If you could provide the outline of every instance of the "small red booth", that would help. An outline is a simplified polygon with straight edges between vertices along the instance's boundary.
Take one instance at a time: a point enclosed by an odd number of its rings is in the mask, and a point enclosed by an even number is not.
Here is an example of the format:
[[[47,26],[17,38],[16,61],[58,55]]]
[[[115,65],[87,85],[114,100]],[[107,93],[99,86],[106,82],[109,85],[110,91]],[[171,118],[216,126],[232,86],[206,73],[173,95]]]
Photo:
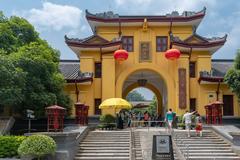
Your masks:
[[[223,103],[219,101],[216,101],[212,103],[205,106],[206,114],[206,123],[209,124],[222,124],[222,107]]]
[[[51,106],[50,106],[46,108],[46,113],[48,117],[48,126],[47,130],[50,131],[63,131],[64,123],[64,117],[66,109],[62,107],[55,105]]]
[[[85,125],[89,124],[88,123],[88,114],[89,106],[87,106],[81,103],[77,102],[76,104],[75,102],[75,110],[76,120],[76,124]]]

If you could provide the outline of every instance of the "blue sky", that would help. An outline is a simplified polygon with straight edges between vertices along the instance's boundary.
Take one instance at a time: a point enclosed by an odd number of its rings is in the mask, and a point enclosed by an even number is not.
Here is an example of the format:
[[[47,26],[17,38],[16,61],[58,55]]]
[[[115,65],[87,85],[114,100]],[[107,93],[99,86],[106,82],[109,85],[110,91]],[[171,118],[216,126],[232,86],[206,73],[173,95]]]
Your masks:
[[[0,9],[7,16],[17,15],[25,18],[32,23],[42,38],[47,40],[52,46],[61,51],[61,59],[77,59],[76,55],[67,47],[64,41],[64,35],[74,38],[83,38],[92,34],[85,17],[85,10],[87,9],[93,13],[108,11],[110,10],[122,15],[159,15],[169,13],[175,10],[181,13],[186,10],[191,11],[201,11],[205,5],[207,9],[206,15],[197,30],[197,33],[203,36],[212,37],[228,35],[227,41],[225,45],[213,55],[213,58],[222,59],[234,59],[237,48],[240,48],[240,1],[234,0],[47,0],[0,0]],[[144,95],[147,100],[152,99],[153,94],[149,89],[141,88],[137,90]]]
[[[85,9],[87,9],[91,12],[94,13],[112,10],[116,13],[127,15],[135,15],[139,14],[144,15],[152,15],[165,14],[175,10],[181,13],[185,10],[196,11],[200,11],[205,5],[207,8],[207,12],[205,17],[199,27],[197,31],[200,35],[209,37],[224,36],[224,34],[228,34],[228,38],[224,47],[223,47],[214,54],[213,58],[226,59],[231,59],[235,57],[235,52],[240,46],[239,40],[240,34],[240,1],[232,0],[47,0],[0,0],[0,10],[2,10],[6,16],[16,15],[28,19],[35,27],[40,34],[41,37],[45,39],[55,48],[61,51],[61,59],[77,59],[74,53],[68,48],[64,42],[64,34],[68,35],[69,37],[80,38],[86,37],[92,34],[90,28],[87,23],[85,17]]]

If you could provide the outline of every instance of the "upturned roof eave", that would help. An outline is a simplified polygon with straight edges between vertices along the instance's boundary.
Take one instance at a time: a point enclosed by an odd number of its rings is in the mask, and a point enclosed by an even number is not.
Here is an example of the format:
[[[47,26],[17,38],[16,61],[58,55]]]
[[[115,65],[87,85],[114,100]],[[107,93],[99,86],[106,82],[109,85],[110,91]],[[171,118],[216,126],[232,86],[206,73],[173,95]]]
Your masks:
[[[143,22],[144,19],[147,18],[148,22],[177,22],[192,21],[190,20],[200,19],[204,17],[205,16],[206,8],[204,7],[201,11],[197,12],[193,15],[189,16],[184,16],[180,15],[176,16],[166,15],[139,15],[131,16],[127,15],[114,17],[115,18],[109,17],[101,17],[91,13],[87,10],[85,11],[86,13],[86,19],[89,20],[103,22],[107,23],[116,22],[120,22],[118,21],[125,22]]]
[[[129,22],[143,22],[145,18],[146,18],[148,22],[180,22],[187,22],[192,21],[197,19],[201,19],[206,15],[204,14],[199,14],[201,15],[196,15],[189,17],[157,17],[146,17],[130,18],[120,18],[122,17],[109,19],[104,18],[88,16],[86,16],[86,19],[89,21],[93,21],[107,23],[117,23],[122,22],[120,23]]]
[[[223,83],[224,81],[224,77],[199,77],[198,82],[201,83],[202,81],[209,82]]]
[[[173,24],[178,22],[183,23],[185,22],[188,23],[192,21],[193,23],[190,25],[197,27],[201,22],[205,15],[206,11],[206,7],[205,7],[200,11],[198,12],[193,15],[189,16],[170,16],[172,15],[164,16],[145,15],[139,16],[120,16],[112,18],[107,18],[96,16],[96,15],[91,13],[86,10],[86,18],[94,34],[97,25],[92,22],[96,22],[104,24],[106,24],[103,26],[107,26],[107,23],[121,23],[123,26],[123,23],[126,23],[143,22],[145,18],[146,18],[148,22],[173,22]],[[196,20],[200,20],[196,22],[194,22],[194,21]]]
[[[122,42],[122,41],[108,42],[110,43],[100,44],[86,44],[78,42],[72,42],[66,41],[66,44],[69,46],[83,48],[104,48],[113,46],[117,46],[121,44]]]
[[[219,42],[215,42],[201,43],[202,44],[198,43],[193,44],[195,43],[190,44],[192,43],[175,42],[172,42],[172,45],[178,46],[186,48],[209,48],[218,46],[220,47],[224,45],[226,41],[217,41]]]

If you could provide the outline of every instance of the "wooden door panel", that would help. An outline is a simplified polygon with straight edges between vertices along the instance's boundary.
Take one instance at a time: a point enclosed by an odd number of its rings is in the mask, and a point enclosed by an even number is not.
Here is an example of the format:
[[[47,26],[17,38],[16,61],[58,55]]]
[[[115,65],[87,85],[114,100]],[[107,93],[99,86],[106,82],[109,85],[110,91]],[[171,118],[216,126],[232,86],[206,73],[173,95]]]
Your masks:
[[[223,104],[224,102],[223,109],[223,115],[226,116],[233,116],[234,114],[233,99],[233,95],[223,95]]]

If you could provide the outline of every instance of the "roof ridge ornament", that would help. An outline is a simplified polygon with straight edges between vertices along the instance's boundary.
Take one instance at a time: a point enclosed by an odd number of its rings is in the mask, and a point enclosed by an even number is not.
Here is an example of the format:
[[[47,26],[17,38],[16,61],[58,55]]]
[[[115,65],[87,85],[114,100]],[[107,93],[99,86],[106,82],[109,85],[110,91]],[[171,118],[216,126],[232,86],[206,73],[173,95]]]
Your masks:
[[[119,15],[118,14],[114,14],[114,12],[113,11],[109,11],[101,13],[92,14],[87,11],[85,11],[89,14],[97,17],[104,18],[119,18]]]
[[[147,18],[144,18],[143,26],[143,30],[145,33],[148,29],[148,25]]]

